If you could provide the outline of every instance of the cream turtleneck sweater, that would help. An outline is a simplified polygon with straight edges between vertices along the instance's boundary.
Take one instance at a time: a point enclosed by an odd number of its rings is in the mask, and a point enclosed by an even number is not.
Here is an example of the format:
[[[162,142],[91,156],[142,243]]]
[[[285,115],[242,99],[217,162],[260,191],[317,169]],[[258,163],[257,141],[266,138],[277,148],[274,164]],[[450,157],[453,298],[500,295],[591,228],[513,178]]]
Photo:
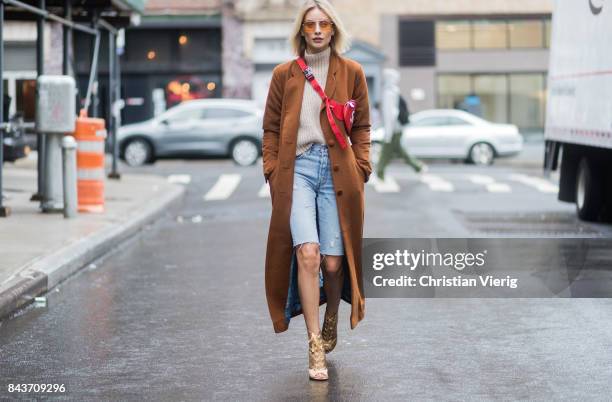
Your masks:
[[[307,150],[312,143],[326,143],[322,130],[320,120],[320,110],[322,99],[312,86],[310,81],[306,80],[303,96],[299,127],[297,137],[296,152],[296,156]],[[331,49],[328,45],[327,49],[318,53],[310,54],[306,49],[304,57],[307,65],[311,67],[316,80],[324,91],[327,78]]]

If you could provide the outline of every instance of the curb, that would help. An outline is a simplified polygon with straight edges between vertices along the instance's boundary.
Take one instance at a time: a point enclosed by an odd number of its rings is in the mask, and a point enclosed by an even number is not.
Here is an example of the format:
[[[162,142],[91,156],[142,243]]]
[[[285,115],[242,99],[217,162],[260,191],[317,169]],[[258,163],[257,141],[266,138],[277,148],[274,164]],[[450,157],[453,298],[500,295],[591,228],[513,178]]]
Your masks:
[[[183,186],[173,186],[164,193],[162,197],[148,204],[127,220],[92,234],[77,242],[62,248],[51,254],[30,262],[25,266],[11,279],[0,287],[0,320],[5,319],[13,313],[33,302],[35,297],[47,292],[76,272],[83,268],[89,263],[101,257],[130,237],[136,234],[146,226],[157,220],[165,210],[181,200],[187,189]]]

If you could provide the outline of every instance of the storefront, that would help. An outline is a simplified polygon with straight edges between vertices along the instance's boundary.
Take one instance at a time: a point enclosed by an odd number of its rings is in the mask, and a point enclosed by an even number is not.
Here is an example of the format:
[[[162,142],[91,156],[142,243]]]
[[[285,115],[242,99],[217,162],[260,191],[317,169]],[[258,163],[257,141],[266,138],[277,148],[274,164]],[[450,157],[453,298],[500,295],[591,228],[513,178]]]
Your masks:
[[[435,108],[458,108],[467,110],[493,122],[517,124],[523,133],[542,132],[545,119],[545,102],[550,36],[550,15],[540,14],[536,15],[439,16],[399,17],[398,22],[398,67],[401,73],[401,90],[409,101],[413,111]]]
[[[220,97],[222,88],[221,51],[221,25],[219,16],[148,16],[144,16],[140,26],[127,29],[125,33],[125,50],[121,57],[122,97],[125,101],[125,106],[122,111],[122,124],[127,124],[148,119],[185,100]],[[80,35],[76,40],[77,54],[89,55],[92,39]],[[86,83],[89,63],[87,58],[81,57],[77,65],[80,81]],[[100,73],[100,90],[106,86],[106,71],[102,69]],[[107,109],[102,98],[97,106],[98,114],[104,113]],[[102,42],[100,57],[103,66],[106,55],[104,51],[106,47]]]

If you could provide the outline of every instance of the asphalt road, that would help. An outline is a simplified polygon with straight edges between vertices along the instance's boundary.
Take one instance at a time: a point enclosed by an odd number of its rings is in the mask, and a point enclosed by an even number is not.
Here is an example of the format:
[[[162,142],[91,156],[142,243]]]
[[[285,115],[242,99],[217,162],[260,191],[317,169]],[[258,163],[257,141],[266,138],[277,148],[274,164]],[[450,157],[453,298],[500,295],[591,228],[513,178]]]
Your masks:
[[[0,397],[27,397],[6,392],[9,383],[64,383],[68,391],[57,399],[78,400],[500,400],[607,400],[612,391],[612,301],[607,299],[367,299],[366,316],[354,331],[349,329],[349,305],[341,303],[338,346],[328,357],[330,381],[323,383],[308,381],[306,332],[302,317],[293,318],[288,332],[274,334],[265,301],[263,266],[270,210],[260,166],[240,168],[225,160],[160,161],[154,166],[134,170],[174,176],[170,180],[189,181],[184,203],[112,254],[76,274],[48,294],[48,307],[30,307],[0,325]],[[365,237],[406,237],[519,236],[612,238],[612,226],[578,222],[572,205],[557,202],[553,182],[542,180],[539,168],[504,165],[485,167],[438,163],[423,177],[396,163],[387,171],[395,180],[367,185]]]

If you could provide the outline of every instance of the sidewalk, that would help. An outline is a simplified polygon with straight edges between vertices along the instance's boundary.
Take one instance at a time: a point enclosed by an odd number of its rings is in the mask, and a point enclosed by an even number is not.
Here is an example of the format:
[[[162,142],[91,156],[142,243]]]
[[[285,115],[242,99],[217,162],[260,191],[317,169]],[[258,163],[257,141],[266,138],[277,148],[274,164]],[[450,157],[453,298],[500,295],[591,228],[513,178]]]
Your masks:
[[[36,191],[37,181],[35,164],[26,160],[16,165],[5,164],[3,170],[4,204],[12,209],[9,218],[0,218],[0,320],[31,301],[37,296],[46,292],[75,272],[120,244],[156,219],[174,202],[181,198],[185,190],[182,186],[168,183],[162,176],[123,174],[120,180],[106,180],[105,197],[106,212],[102,214],[80,214],[74,219],[65,219],[62,214],[44,214],[40,212],[39,203],[29,201],[31,195]]]

